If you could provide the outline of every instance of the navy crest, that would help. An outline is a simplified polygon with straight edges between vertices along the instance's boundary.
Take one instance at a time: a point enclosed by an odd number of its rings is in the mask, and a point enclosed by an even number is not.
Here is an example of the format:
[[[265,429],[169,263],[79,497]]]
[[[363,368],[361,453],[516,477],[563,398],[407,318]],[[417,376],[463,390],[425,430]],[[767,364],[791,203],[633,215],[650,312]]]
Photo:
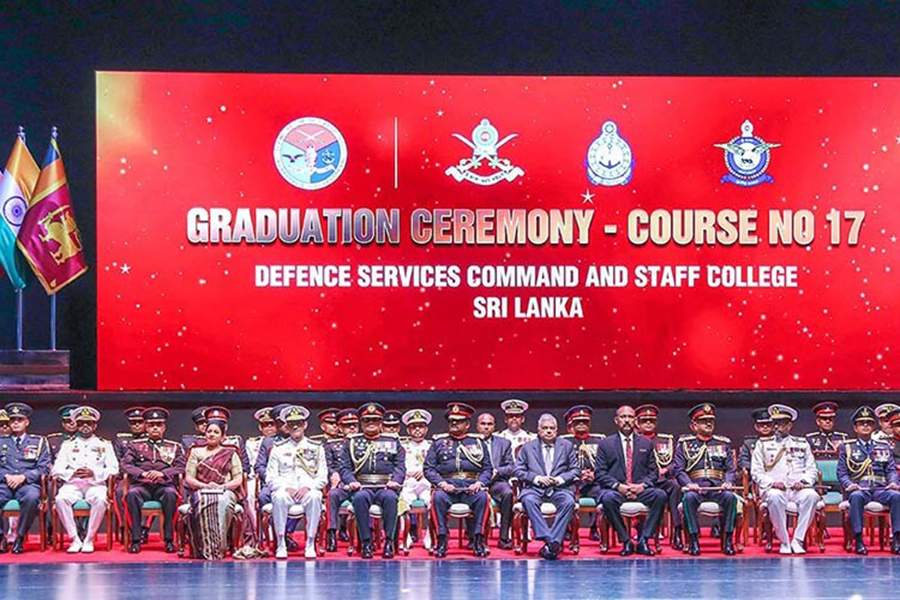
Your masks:
[[[755,186],[763,183],[774,183],[773,177],[765,173],[769,165],[771,157],[770,149],[782,146],[778,143],[770,143],[755,135],[753,125],[749,120],[745,120],[741,126],[741,135],[732,138],[729,142],[714,144],[715,147],[723,149],[725,163],[729,172],[721,178],[721,183],[731,183],[745,187]]]
[[[603,125],[599,136],[593,140],[589,147],[585,164],[589,181],[595,185],[612,186],[625,185],[629,183],[632,177],[635,163],[631,147],[625,138],[618,134],[618,125],[613,120],[607,120]]]

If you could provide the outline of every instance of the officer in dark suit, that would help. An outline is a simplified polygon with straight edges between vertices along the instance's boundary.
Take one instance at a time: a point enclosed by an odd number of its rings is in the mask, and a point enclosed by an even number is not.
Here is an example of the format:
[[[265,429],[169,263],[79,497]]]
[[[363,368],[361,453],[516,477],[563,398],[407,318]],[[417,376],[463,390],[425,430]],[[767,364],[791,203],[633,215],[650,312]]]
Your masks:
[[[891,553],[900,555],[900,482],[891,448],[886,443],[874,441],[872,436],[877,424],[874,410],[867,406],[862,406],[853,413],[854,430],[858,438],[846,441],[840,445],[837,467],[837,476],[850,504],[849,510],[851,526],[855,539],[855,552],[863,556],[867,554],[862,535],[865,505],[873,500],[889,508],[892,530]]]
[[[628,405],[617,408],[614,421],[619,432],[602,440],[598,447],[595,470],[597,481],[602,488],[597,499],[598,505],[602,505],[604,514],[624,543],[620,554],[625,557],[634,553],[650,556],[655,554],[647,542],[654,537],[665,509],[667,497],[664,491],[653,486],[658,478],[658,469],[653,453],[653,444],[643,436],[635,433],[635,410]],[[649,513],[635,545],[621,515],[621,505],[628,501],[639,502],[648,507]]]
[[[738,453],[737,468],[745,470],[749,473],[751,466],[751,461],[754,447],[757,441],[761,437],[770,437],[773,433],[774,428],[772,419],[767,408],[760,408],[752,411],[751,415],[757,435],[753,435],[745,436],[741,447]]]
[[[806,434],[806,438],[809,444],[815,459],[828,459],[832,460],[837,459],[840,445],[848,439],[847,433],[835,431],[836,412],[838,407],[837,403],[830,401],[824,401],[813,406],[812,410],[816,416],[817,431]]]
[[[678,508],[682,499],[681,486],[676,479],[672,467],[675,451],[675,439],[673,435],[658,432],[657,427],[659,408],[651,403],[638,406],[635,410],[637,423],[636,431],[653,443],[653,454],[659,474],[654,486],[666,492],[672,523],[672,530],[670,538],[670,545],[677,550],[683,550],[683,531],[682,518]]]
[[[362,433],[350,434],[344,447],[341,462],[341,478],[344,486],[351,495],[361,547],[361,557],[368,560],[374,556],[369,519],[369,510],[372,504],[380,505],[385,539],[382,557],[393,558],[397,523],[399,493],[406,475],[405,452],[396,433],[382,433],[382,424],[385,413],[384,406],[370,401],[357,410],[362,427]]]
[[[579,467],[577,453],[572,443],[559,437],[556,417],[545,412],[538,420],[538,439],[527,442],[522,446],[516,458],[515,476],[523,485],[519,498],[535,532],[535,538],[545,542],[539,554],[543,559],[556,560],[562,549],[562,543],[575,509],[574,486],[580,479],[581,471]],[[557,509],[552,527],[548,525],[540,507],[544,502],[553,504]]]
[[[122,470],[128,477],[129,486],[125,498],[127,518],[131,528],[131,541],[128,551],[132,553],[139,553],[141,549],[141,510],[145,501],[156,500],[162,504],[165,553],[172,553],[176,551],[174,541],[173,522],[178,499],[177,478],[185,472],[185,453],[180,443],[163,438],[169,413],[167,409],[156,407],[144,409],[143,416],[146,422],[147,438],[140,440],[134,440],[127,446],[122,463]]]
[[[337,549],[337,534],[339,527],[341,531],[341,541],[345,541],[344,529],[346,525],[341,518],[340,511],[342,504],[350,499],[350,492],[342,485],[337,485],[328,490],[328,513],[329,521],[326,536],[326,551],[334,553]],[[344,446],[349,435],[358,433],[359,425],[359,419],[356,409],[348,408],[338,412],[337,417],[338,426],[344,439],[339,444],[335,444],[334,450],[339,458],[343,456]],[[337,467],[340,472],[339,463]]]
[[[69,418],[73,410],[80,407],[80,405],[74,404],[67,404],[58,409],[61,421],[61,431],[48,434],[46,437],[50,450],[51,462],[55,461],[55,459],[63,442],[76,437],[77,433],[77,428],[74,422]]]
[[[490,481],[493,471],[489,454],[482,436],[468,433],[474,408],[468,404],[453,402],[448,405],[445,415],[449,425],[449,433],[436,435],[425,459],[424,475],[436,488],[432,502],[432,512],[437,524],[438,538],[434,556],[441,558],[446,556],[448,549],[448,538],[447,515],[452,503],[462,503],[468,505],[472,511],[474,521],[473,552],[476,557],[486,557],[489,553],[484,543],[483,526],[488,503],[486,488]]]
[[[487,449],[492,469],[492,474],[489,485],[489,492],[491,499],[497,503],[500,514],[500,522],[499,537],[497,547],[504,550],[512,549],[512,543],[510,537],[510,530],[513,506],[513,494],[510,479],[514,474],[515,467],[512,455],[512,447],[509,441],[496,435],[496,421],[492,414],[485,412],[478,416],[476,424],[477,431],[484,439]],[[471,520],[467,523],[470,540],[474,534],[471,528],[475,525]]]
[[[21,554],[24,550],[24,539],[36,516],[40,502],[41,478],[49,473],[51,466],[49,446],[45,438],[27,433],[33,409],[25,403],[14,402],[6,405],[5,409],[10,419],[11,435],[0,439],[0,508],[12,499],[18,500],[20,507],[20,514],[12,550],[13,554]],[[8,549],[5,522],[0,527],[0,553],[5,553]]]
[[[685,523],[689,537],[689,554],[695,556],[700,555],[698,509],[702,500],[716,502],[722,510],[724,535],[723,552],[728,556],[734,555],[733,534],[736,520],[737,498],[732,490],[736,479],[736,472],[730,438],[714,435],[715,423],[715,407],[710,403],[703,403],[693,407],[689,412],[693,434],[680,437],[677,443],[673,468],[680,483],[685,490],[682,501]],[[719,491],[702,491],[709,487],[723,488]]]

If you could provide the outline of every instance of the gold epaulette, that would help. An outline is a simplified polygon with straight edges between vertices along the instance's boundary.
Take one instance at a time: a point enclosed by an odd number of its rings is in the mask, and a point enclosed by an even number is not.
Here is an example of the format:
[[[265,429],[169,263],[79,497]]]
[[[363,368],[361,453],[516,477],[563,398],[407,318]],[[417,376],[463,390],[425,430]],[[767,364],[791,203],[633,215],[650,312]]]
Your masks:
[[[711,437],[716,440],[730,444],[731,443],[731,439],[726,436],[716,435],[715,434]]]
[[[317,446],[321,446],[322,444],[322,442],[310,438],[306,438],[310,443]]]
[[[358,433],[354,433],[348,434],[347,438],[353,438],[360,437],[364,435],[362,432],[356,432]]]
[[[281,445],[291,440],[291,437],[287,437],[280,440],[276,440],[273,442],[273,446],[276,446]]]
[[[696,435],[692,434],[684,434],[679,437],[678,440],[679,443],[696,439]]]
[[[774,436],[763,436],[761,437],[757,437],[756,440],[759,441],[766,441],[774,439]],[[744,438],[744,441],[747,441],[753,439],[752,435]]]
[[[656,437],[672,439],[675,437],[671,434],[662,433],[658,433],[657,432]],[[604,434],[597,434],[602,436]]]
[[[246,442],[255,442],[258,440],[260,440],[264,438],[261,436],[255,436],[247,439]]]
[[[120,432],[116,434],[117,439],[130,438],[134,439],[133,438],[135,437],[133,433],[127,432]]]
[[[380,435],[389,437],[398,438],[399,440],[400,436],[399,433],[389,432],[384,432]]]
[[[62,435],[62,433],[60,432],[56,432],[54,433],[49,434],[45,437],[49,440],[51,438],[61,437]]]
[[[441,433],[433,436],[433,439],[436,440],[445,438],[449,437],[449,433]]]

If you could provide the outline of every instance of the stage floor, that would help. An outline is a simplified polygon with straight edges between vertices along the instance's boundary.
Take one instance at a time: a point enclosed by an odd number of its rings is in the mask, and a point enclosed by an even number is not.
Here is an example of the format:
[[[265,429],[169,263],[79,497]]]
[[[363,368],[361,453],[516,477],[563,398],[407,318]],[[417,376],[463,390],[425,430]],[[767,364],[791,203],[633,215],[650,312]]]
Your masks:
[[[768,599],[834,598],[847,599],[896,598],[900,576],[900,559],[883,557],[873,558],[835,558],[828,560],[793,558],[676,560],[615,560],[607,559],[549,562],[537,560],[401,561],[249,562],[117,563],[17,564],[0,566],[0,594],[1,598],[104,600],[114,598],[142,600],[221,599],[275,600],[285,598],[377,599],[381,600],[438,597],[454,600],[482,600],[495,597],[572,599],[599,598],[745,598]]]

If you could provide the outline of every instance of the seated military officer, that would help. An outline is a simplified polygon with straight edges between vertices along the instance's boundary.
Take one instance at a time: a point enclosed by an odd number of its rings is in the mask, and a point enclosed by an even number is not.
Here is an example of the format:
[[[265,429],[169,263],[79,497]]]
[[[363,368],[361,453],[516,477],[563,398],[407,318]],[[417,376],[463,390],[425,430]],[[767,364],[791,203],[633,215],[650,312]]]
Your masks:
[[[676,479],[672,467],[675,451],[675,440],[672,434],[658,433],[657,427],[659,408],[651,403],[638,406],[635,410],[637,422],[637,431],[653,443],[653,454],[658,470],[658,478],[654,485],[666,493],[669,507],[672,525],[672,531],[670,537],[670,544],[675,550],[683,550],[683,532],[682,517],[678,509],[682,499],[681,486]]]
[[[60,417],[60,431],[48,434],[46,438],[50,448],[51,462],[55,460],[61,446],[64,441],[74,438],[77,434],[77,430],[74,423],[70,418],[71,412],[80,406],[76,404],[68,404],[61,407],[57,411]]]
[[[895,411],[889,416],[889,421],[892,427],[893,436],[889,441],[893,451],[893,455],[899,472],[900,470],[900,411]]]
[[[141,510],[145,501],[158,500],[162,506],[165,553],[175,553],[173,520],[177,507],[178,493],[176,485],[178,477],[185,472],[185,453],[180,443],[164,439],[169,410],[159,407],[151,407],[144,410],[143,415],[146,425],[147,438],[131,441],[127,446],[122,462],[122,470],[128,478],[129,487],[125,496],[126,520],[130,526],[131,542],[128,551],[133,554],[141,552]]]
[[[74,407],[70,412],[70,419],[76,424],[78,435],[63,442],[52,469],[51,474],[62,482],[55,499],[55,507],[66,533],[71,540],[68,553],[90,553],[94,551],[94,539],[105,516],[107,505],[107,482],[109,477],[118,473],[119,467],[112,444],[94,434],[100,417],[100,412],[90,406]],[[73,512],[73,503],[83,499],[91,506],[87,530],[83,541],[79,536]]]
[[[0,437],[8,437],[11,433],[9,416],[4,407],[0,411]]]
[[[767,408],[760,408],[752,411],[751,415],[757,435],[751,435],[745,436],[741,447],[738,453],[737,468],[745,470],[749,473],[751,466],[752,455],[754,447],[758,439],[762,437],[769,437],[773,434],[774,424],[771,416]]]
[[[527,411],[529,407],[528,403],[519,399],[512,398],[501,402],[501,409],[504,413],[507,426],[508,427],[496,435],[511,442],[514,459],[517,451],[525,442],[532,441],[538,437],[534,434],[529,432],[523,428],[525,421]]]
[[[847,441],[840,445],[837,469],[837,476],[845,493],[849,496],[849,509],[851,526],[855,539],[855,550],[857,554],[864,555],[868,553],[864,543],[862,534],[865,505],[873,500],[889,508],[893,535],[891,549],[893,554],[900,554],[900,482],[891,449],[888,445],[873,439],[873,434],[876,424],[874,411],[869,406],[862,406],[856,410],[853,416],[854,429],[857,439]]]
[[[334,553],[337,549],[337,534],[339,527],[342,535],[341,541],[346,541],[344,531],[346,524],[341,518],[340,509],[344,502],[350,500],[350,493],[344,486],[337,483],[328,490],[329,522],[326,537],[326,551]],[[349,435],[358,433],[359,427],[359,419],[356,409],[349,408],[338,411],[337,416],[338,427],[341,433],[341,440],[328,445],[338,460],[332,465],[338,474],[337,480],[341,479],[339,473],[340,469],[339,460],[343,454],[344,446]]]
[[[6,405],[5,409],[10,418],[11,436],[0,439],[0,508],[12,499],[16,499],[21,507],[12,552],[18,554],[24,552],[24,539],[33,522],[39,508],[42,476],[48,474],[51,465],[49,448],[45,438],[27,433],[33,409],[25,403],[14,402]],[[0,553],[5,553],[8,549],[8,543],[5,535],[0,535]],[[0,532],[6,532],[3,527]]]
[[[486,557],[489,553],[484,544],[483,525],[488,502],[486,488],[492,476],[492,467],[487,448],[482,436],[468,433],[474,408],[468,404],[454,402],[449,404],[445,416],[449,424],[449,433],[436,435],[426,457],[424,469],[425,477],[437,488],[432,498],[432,512],[436,521],[438,538],[434,556],[441,558],[446,556],[448,549],[448,512],[453,503],[462,503],[468,505],[473,513],[473,554],[478,557]]]
[[[386,410],[384,416],[382,425],[383,433],[392,434],[396,434],[399,436],[400,432],[402,412],[398,410]]]
[[[411,409],[403,414],[401,420],[406,425],[409,436],[406,440],[400,440],[404,448],[406,460],[406,478],[400,494],[401,498],[409,508],[417,499],[424,503],[428,512],[430,512],[431,498],[431,485],[424,476],[424,461],[432,442],[426,438],[432,418],[431,414],[425,409]],[[431,541],[426,527],[423,542],[426,549],[431,549]],[[410,533],[411,541],[418,541],[415,526]],[[411,521],[418,516],[411,515]]]
[[[734,555],[733,535],[737,511],[737,498],[733,491],[736,474],[730,438],[714,435],[716,418],[714,404],[705,403],[694,406],[689,412],[692,434],[681,436],[677,442],[673,469],[679,482],[685,490],[682,503],[685,523],[689,538],[688,553],[693,556],[700,555],[698,510],[701,502],[705,500],[717,503],[722,510],[724,534],[723,551],[725,555]],[[715,488],[709,492],[703,488]]]
[[[207,419],[206,413],[209,407],[201,406],[193,410],[191,414],[191,419],[194,425],[195,431],[192,433],[184,434],[181,441],[183,448],[187,454],[194,445],[205,445],[205,430]]]
[[[377,403],[371,402],[363,405],[358,412],[363,432],[349,435],[343,450],[341,461],[341,478],[346,489],[350,492],[361,546],[361,558],[371,559],[373,555],[369,510],[373,503],[382,508],[382,520],[385,539],[382,557],[393,558],[397,523],[399,493],[406,475],[405,452],[396,433],[382,433],[382,423],[385,413],[384,407]]]
[[[340,462],[343,451],[345,439],[342,435],[338,422],[339,408],[326,408],[317,414],[322,434],[310,437],[323,445],[328,469],[328,476],[329,482],[327,487],[331,490],[342,488],[340,473]],[[337,549],[336,531],[329,528],[326,534],[326,551],[333,552]],[[345,527],[345,523],[341,523],[341,528]]]
[[[768,506],[769,516],[776,534],[781,543],[780,554],[805,554],[804,541],[820,496],[812,487],[818,479],[818,473],[810,447],[805,438],[789,435],[798,413],[793,408],[780,404],[774,404],[767,409],[774,422],[774,432],[772,436],[760,437],[754,447],[751,463],[751,474],[760,489],[761,498]],[[797,523],[792,540],[788,533],[786,509],[789,502],[794,502],[798,510]]]
[[[875,414],[878,418],[878,429],[872,435],[872,440],[878,442],[884,442],[891,438],[893,434],[889,419],[890,415],[896,411],[900,411],[900,406],[893,403],[883,403],[874,409]]]
[[[846,433],[835,431],[835,422],[838,405],[831,401],[823,401],[813,406],[812,410],[816,416],[817,431],[806,434],[806,438],[816,459],[836,459],[838,454],[838,448],[848,437]]]
[[[579,498],[597,498],[601,487],[595,481],[595,473],[594,469],[599,442],[606,437],[603,433],[591,433],[593,409],[587,405],[577,405],[568,409],[564,415],[567,426],[567,434],[559,436],[572,442],[576,449],[580,473],[579,481],[576,485],[576,490]],[[592,540],[600,539],[595,520],[590,525],[590,536]],[[572,551],[576,553],[581,545],[577,538],[572,540]]]

